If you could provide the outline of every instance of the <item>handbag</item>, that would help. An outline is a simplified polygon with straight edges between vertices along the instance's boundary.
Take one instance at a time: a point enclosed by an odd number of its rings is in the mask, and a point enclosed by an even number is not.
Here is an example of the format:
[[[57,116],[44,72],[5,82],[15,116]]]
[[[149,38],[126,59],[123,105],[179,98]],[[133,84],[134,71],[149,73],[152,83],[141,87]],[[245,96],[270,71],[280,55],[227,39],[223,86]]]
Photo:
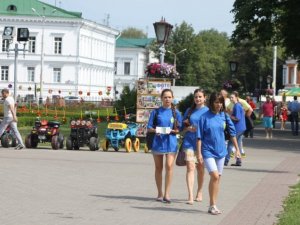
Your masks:
[[[181,144],[177,155],[176,161],[176,165],[179,166],[186,166],[185,153],[185,151],[183,151],[183,147],[181,146],[184,144]]]
[[[224,134],[225,140],[230,140],[231,137],[229,129],[229,126],[227,122],[227,115],[224,111],[225,117],[225,121],[226,127],[225,125]]]

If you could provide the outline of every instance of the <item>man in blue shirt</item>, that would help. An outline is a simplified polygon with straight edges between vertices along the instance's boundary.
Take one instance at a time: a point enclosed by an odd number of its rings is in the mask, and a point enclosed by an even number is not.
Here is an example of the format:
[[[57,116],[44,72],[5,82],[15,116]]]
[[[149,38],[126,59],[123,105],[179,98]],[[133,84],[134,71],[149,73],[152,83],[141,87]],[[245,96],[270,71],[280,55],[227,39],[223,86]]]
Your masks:
[[[294,101],[289,103],[288,105],[288,109],[291,113],[290,117],[291,119],[291,127],[292,133],[294,136],[298,135],[299,131],[299,121],[298,114],[300,110],[300,104],[297,100],[297,96],[294,96]]]

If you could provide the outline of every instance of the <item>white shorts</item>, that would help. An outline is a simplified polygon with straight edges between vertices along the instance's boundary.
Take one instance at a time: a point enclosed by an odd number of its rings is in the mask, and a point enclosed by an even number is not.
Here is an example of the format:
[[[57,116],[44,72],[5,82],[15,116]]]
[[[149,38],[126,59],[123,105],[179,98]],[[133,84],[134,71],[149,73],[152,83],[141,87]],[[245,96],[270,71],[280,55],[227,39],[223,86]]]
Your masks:
[[[224,166],[225,157],[219,159],[213,158],[204,158],[204,162],[205,166],[210,174],[212,172],[218,171],[219,175],[222,175],[223,170]]]

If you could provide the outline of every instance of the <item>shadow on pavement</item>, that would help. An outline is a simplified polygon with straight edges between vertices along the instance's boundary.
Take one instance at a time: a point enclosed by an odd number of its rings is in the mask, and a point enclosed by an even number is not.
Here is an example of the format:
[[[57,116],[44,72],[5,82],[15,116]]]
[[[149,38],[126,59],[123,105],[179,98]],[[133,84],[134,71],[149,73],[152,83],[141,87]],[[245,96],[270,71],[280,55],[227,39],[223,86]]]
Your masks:
[[[238,171],[245,172],[263,173],[276,173],[274,174],[278,173],[281,174],[285,173],[289,173],[288,171],[284,171],[272,170],[256,169],[251,169],[240,167],[238,170]],[[232,170],[236,171],[237,169],[237,167],[233,167],[229,166],[228,167],[224,167],[228,170]]]

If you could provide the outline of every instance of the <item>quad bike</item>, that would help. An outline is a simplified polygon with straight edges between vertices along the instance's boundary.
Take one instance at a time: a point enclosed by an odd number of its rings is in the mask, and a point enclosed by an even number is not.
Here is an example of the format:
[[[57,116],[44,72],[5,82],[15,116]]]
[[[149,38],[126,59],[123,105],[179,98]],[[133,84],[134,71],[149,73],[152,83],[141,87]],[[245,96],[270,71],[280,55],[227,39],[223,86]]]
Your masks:
[[[140,142],[139,138],[136,137],[138,126],[136,123],[129,122],[125,123],[113,122],[114,123],[109,123],[106,132],[105,136],[106,138],[104,142],[102,147],[103,151],[107,151],[110,145],[115,151],[119,151],[120,146],[125,147],[126,152],[131,152],[132,148],[136,152],[138,152],[140,147]]]
[[[38,145],[38,143],[42,143],[51,142],[52,149],[56,150],[60,148],[62,149],[64,146],[64,135],[59,132],[60,122],[56,121],[38,120],[39,121],[35,121],[35,125],[32,130],[30,134],[25,138],[25,144],[26,148],[36,148]]]
[[[7,127],[5,131],[1,137],[1,143],[2,147],[8,148],[11,147],[16,147],[17,143],[16,145],[16,138],[13,132],[10,127],[11,126],[7,126]]]
[[[66,148],[69,150],[79,150],[79,148],[84,146],[88,146],[91,151],[94,151],[99,149],[98,141],[99,139],[97,129],[98,124],[91,119],[87,119],[89,120],[71,120],[70,125],[71,130],[70,135],[67,139],[66,142]]]

